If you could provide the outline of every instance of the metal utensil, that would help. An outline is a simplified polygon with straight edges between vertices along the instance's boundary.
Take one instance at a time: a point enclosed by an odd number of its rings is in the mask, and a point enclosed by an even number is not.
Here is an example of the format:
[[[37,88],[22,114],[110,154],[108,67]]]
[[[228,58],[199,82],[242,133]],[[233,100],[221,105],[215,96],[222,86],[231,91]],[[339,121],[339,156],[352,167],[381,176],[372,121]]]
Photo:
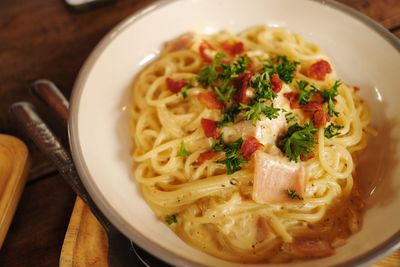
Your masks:
[[[155,258],[135,245],[117,230],[101,212],[90,197],[87,191],[83,185],[76,170],[69,152],[61,143],[39,116],[36,112],[32,104],[27,102],[18,102],[11,106],[10,111],[13,115],[21,128],[33,141],[42,152],[49,157],[60,173],[81,199],[85,202],[102,225],[107,233],[109,245],[108,258],[110,267],[137,266],[150,266],[149,264],[156,266],[169,266]],[[66,125],[68,120],[68,109],[69,105],[67,100],[53,83],[47,80],[39,80],[32,85],[32,91],[52,109],[56,111],[56,113],[61,119],[62,123]]]

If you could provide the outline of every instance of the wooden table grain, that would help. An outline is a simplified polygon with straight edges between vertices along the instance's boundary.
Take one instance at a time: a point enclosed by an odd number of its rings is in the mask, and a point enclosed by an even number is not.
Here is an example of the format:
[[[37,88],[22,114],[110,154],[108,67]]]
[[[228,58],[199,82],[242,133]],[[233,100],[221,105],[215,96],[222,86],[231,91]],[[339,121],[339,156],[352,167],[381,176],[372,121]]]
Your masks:
[[[58,266],[61,247],[75,200],[75,196],[52,166],[27,138],[18,131],[8,113],[9,106],[16,101],[29,101],[34,103],[38,110],[65,142],[67,141],[66,131],[57,126],[57,122],[53,115],[47,111],[43,105],[30,95],[29,87],[32,82],[41,78],[46,78],[55,82],[69,98],[72,86],[81,66],[93,48],[108,31],[123,19],[155,0],[116,0],[111,4],[83,12],[73,12],[64,4],[63,0],[2,0],[0,4],[0,133],[12,134],[22,138],[28,145],[32,160],[32,166],[26,186],[10,229],[0,253],[0,266],[22,266],[37,267]],[[354,8],[375,20],[400,38],[400,0],[338,0],[344,4]]]

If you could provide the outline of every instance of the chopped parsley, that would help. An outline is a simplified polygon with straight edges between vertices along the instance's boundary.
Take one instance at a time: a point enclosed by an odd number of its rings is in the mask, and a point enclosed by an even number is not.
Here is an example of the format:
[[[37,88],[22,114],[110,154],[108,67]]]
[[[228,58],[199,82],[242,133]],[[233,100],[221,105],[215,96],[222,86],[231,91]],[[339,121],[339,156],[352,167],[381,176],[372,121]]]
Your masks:
[[[326,90],[320,90],[319,93],[323,96],[324,100],[324,102],[327,102],[328,104],[327,111],[330,116],[338,116],[339,114],[338,112],[334,111],[335,102],[335,98],[338,94],[338,88],[341,84],[341,81],[337,80],[334,85],[330,88]]]
[[[225,164],[227,173],[228,175],[240,170],[241,166],[240,165],[247,162],[248,160],[242,157],[242,153],[243,154],[240,150],[243,142],[242,138],[240,138],[234,142],[229,144],[224,143],[222,136],[221,135],[212,146],[212,149],[216,151],[224,151],[225,153],[225,159],[217,161],[217,163],[224,164]]]
[[[297,194],[295,190],[292,190],[288,189],[288,191],[287,191],[289,196],[293,199],[296,199],[303,200],[303,198]]]
[[[310,87],[313,87],[309,90],[307,90],[307,88],[309,84],[308,82],[303,80],[298,80],[300,81],[296,81],[297,85],[298,86],[300,91],[299,98],[299,104],[304,105],[308,103],[311,99],[314,93],[318,92],[318,90],[316,87],[312,86]]]
[[[211,64],[203,67],[200,71],[198,78],[198,82],[205,86],[211,87],[215,92],[218,99],[223,102],[228,103],[232,100],[238,89],[234,86],[234,78],[238,77],[242,73],[246,71],[249,60],[249,58],[245,57],[240,57],[230,64],[226,64],[221,61],[226,56],[222,53],[217,53],[213,60]]]
[[[267,64],[266,64],[264,68],[268,72],[270,76],[275,73],[279,74],[279,78],[287,84],[291,83],[294,77],[294,73],[297,67],[300,63],[301,62],[293,61],[289,60],[286,56],[278,56],[269,60]]]
[[[223,81],[227,84],[225,85],[224,83],[223,86],[219,87],[215,87],[214,89],[216,93],[218,99],[226,103],[227,102],[228,102],[232,99],[235,94],[237,90],[237,88],[236,87],[232,85],[227,83],[227,81]]]
[[[270,76],[266,70],[265,72],[264,72],[260,74],[256,74],[253,78],[251,83],[251,87],[255,89],[256,94],[256,98],[257,100],[262,98],[264,99],[271,100],[275,98],[276,96],[272,89],[272,85],[270,80]]]
[[[292,112],[284,111],[285,113],[285,117],[286,121],[288,124],[292,123],[296,123],[298,120],[297,116]]]
[[[251,120],[254,124],[260,119],[263,113],[268,119],[274,119],[278,117],[280,109],[274,108],[272,101],[277,95],[273,90],[271,79],[272,75],[277,74],[284,82],[288,83],[292,82],[297,66],[299,62],[289,60],[286,56],[277,56],[269,59],[260,73],[252,73],[251,78],[248,85],[254,89],[254,94],[248,105],[239,104],[235,99],[239,90],[240,75],[246,72],[250,59],[245,56],[237,57],[233,62],[228,63],[224,60],[225,56],[223,53],[217,53],[211,63],[201,68],[197,80],[202,85],[214,91],[218,100],[224,102],[226,108],[221,111],[223,119],[217,122],[217,126],[220,127],[234,123],[238,115],[241,114],[244,120]],[[183,97],[187,97],[188,91],[193,85],[187,85],[182,90]]]
[[[186,84],[183,88],[182,87],[181,93],[183,97],[183,98],[187,98],[188,96],[188,92],[192,87],[193,89],[193,84],[191,83]]]
[[[225,144],[223,139],[223,135],[222,134],[217,138],[219,139],[217,139],[213,142],[212,147],[213,150],[218,152],[223,151],[224,151]]]
[[[174,215],[167,215],[165,218],[165,222],[169,225],[174,224],[172,223],[177,223],[177,219],[176,214],[172,214]]]
[[[229,79],[237,77],[239,74],[245,72],[247,68],[247,66],[249,62],[249,58],[247,57],[239,57],[238,59],[231,64],[222,64],[221,67],[223,74],[223,79]]]
[[[292,161],[298,162],[301,156],[307,158],[307,156],[313,152],[316,141],[314,135],[317,131],[317,130],[312,123],[307,124],[303,126],[301,126],[297,123],[291,126],[290,126],[285,136],[282,137],[278,142],[278,146],[285,155]]]
[[[223,119],[217,122],[217,127],[221,127],[224,126],[229,125],[235,122],[235,116],[239,114],[241,110],[239,105],[232,105],[232,106],[226,109],[222,110]]]
[[[255,103],[251,106],[244,105],[242,104],[240,109],[245,110],[244,117],[244,119],[253,121],[253,125],[257,124],[256,123],[259,119],[262,113],[263,114],[268,118],[270,119],[274,119],[278,117],[279,113],[279,109],[273,107],[273,105],[268,106],[266,102],[253,102]]]
[[[213,84],[218,78],[220,74],[217,69],[221,66],[221,60],[226,56],[222,53],[218,53],[214,58],[211,64],[206,66],[201,69],[199,73],[198,82],[202,84],[202,85],[209,86]]]
[[[179,149],[176,155],[178,157],[186,157],[189,155],[189,151],[186,148],[183,141],[182,141],[180,145]]]
[[[324,136],[329,139],[340,134],[340,130],[344,127],[341,125],[337,125],[332,123],[325,128],[324,132]]]

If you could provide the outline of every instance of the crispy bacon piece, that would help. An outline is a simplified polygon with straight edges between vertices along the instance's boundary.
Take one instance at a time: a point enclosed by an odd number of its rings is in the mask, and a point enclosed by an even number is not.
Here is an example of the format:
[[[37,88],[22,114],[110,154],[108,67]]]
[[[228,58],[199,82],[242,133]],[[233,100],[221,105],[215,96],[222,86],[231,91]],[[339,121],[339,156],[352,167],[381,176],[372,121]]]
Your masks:
[[[218,100],[217,99],[215,93],[211,92],[200,92],[197,97],[200,102],[207,108],[212,109],[223,109],[224,107],[224,103]]]
[[[278,74],[273,74],[271,78],[272,90],[276,93],[280,92],[282,88],[283,84],[282,80],[280,79]]]
[[[175,93],[179,93],[186,84],[186,81],[182,79],[174,79],[167,77],[166,80],[167,87],[171,92]]]
[[[242,42],[233,40],[229,40],[222,43],[221,46],[223,49],[225,51],[231,56],[233,57],[244,52],[244,46]]]
[[[217,126],[216,121],[208,119],[202,118],[201,121],[201,125],[203,129],[203,131],[206,137],[208,137],[217,138],[218,136]]]
[[[249,104],[250,100],[250,99],[247,94],[247,89],[249,86],[250,81],[252,77],[252,76],[251,72],[245,71],[247,72],[242,73],[236,78],[235,83],[236,88],[240,89],[239,90],[238,95],[238,102],[244,104]]]
[[[318,110],[322,110],[323,108],[323,104],[319,102],[311,101],[306,104],[301,106],[301,107],[304,111],[313,112],[317,111]]]
[[[315,238],[300,238],[293,241],[293,243],[288,244],[283,248],[291,254],[304,258],[308,258],[325,257],[330,256],[334,254],[334,250],[331,246],[328,241]]]
[[[187,49],[188,49],[192,46],[194,38],[194,34],[192,33],[187,33],[182,35],[172,40],[167,42],[165,46],[165,50],[170,53],[171,52]]]
[[[317,109],[313,114],[313,120],[312,118],[315,127],[317,128],[321,128],[325,127],[326,123],[330,120],[329,115],[322,109]]]
[[[311,98],[311,101],[319,103],[323,103],[324,101],[324,99],[322,95],[317,93],[314,93]]]
[[[316,80],[324,81],[326,75],[332,72],[332,69],[329,63],[325,60],[319,60],[311,65],[308,69],[307,72],[307,76]]]
[[[205,40],[203,40],[200,45],[199,48],[199,52],[201,57],[205,62],[210,63],[212,62],[212,57],[210,55],[210,51],[215,51],[214,47],[208,42]]]
[[[360,88],[357,86],[353,86],[354,93],[355,91],[356,93],[360,91]]]
[[[300,108],[300,105],[298,99],[299,101],[299,94],[297,93],[291,92],[287,92],[289,93],[284,93],[284,96],[289,100],[290,106],[292,109],[296,108]]]
[[[256,151],[262,147],[263,146],[254,136],[251,136],[247,137],[242,146],[240,150],[242,153],[243,151],[243,157],[247,159],[250,159],[254,153]]]
[[[306,161],[315,157],[315,154],[314,153],[310,153],[306,158],[304,155],[300,155],[300,160],[302,161]]]
[[[247,63],[247,68],[246,69],[251,72],[254,72],[255,65],[254,62],[255,61],[249,60],[249,63]]]
[[[217,153],[217,152],[210,150],[205,152],[204,152],[200,154],[196,161],[196,165],[200,165],[204,163],[207,160],[209,160],[213,158]]]

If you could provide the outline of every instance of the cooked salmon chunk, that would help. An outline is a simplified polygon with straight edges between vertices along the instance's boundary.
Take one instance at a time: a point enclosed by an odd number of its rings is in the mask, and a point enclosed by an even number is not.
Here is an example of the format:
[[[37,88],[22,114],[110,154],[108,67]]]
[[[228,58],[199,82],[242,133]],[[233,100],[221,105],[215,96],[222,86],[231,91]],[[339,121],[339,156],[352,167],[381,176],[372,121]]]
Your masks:
[[[253,192],[252,197],[255,202],[264,204],[283,203],[294,201],[293,197],[289,195],[288,191],[294,192],[300,198],[303,196],[305,187],[305,173],[304,168],[301,163],[296,163],[288,161],[285,157],[272,155],[266,153],[259,150],[255,152],[255,172],[253,186]]]

